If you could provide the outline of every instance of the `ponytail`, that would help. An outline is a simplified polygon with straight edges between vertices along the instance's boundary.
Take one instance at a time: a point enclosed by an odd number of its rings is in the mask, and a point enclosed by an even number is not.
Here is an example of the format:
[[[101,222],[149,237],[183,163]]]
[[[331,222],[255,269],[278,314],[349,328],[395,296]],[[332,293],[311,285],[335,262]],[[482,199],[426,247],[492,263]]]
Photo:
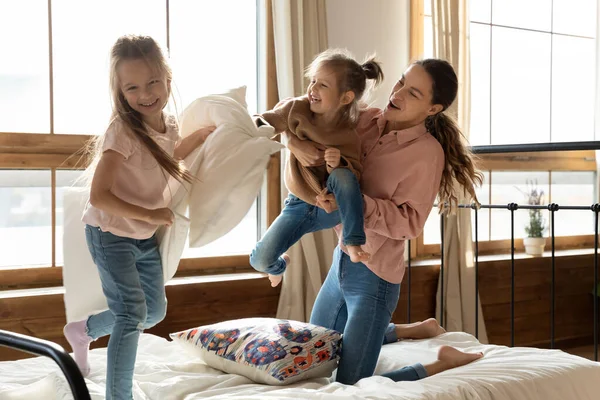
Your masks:
[[[374,85],[375,86],[379,85],[383,81],[384,77],[383,71],[379,62],[375,61],[374,56],[370,56],[361,66],[361,67],[365,74],[366,78],[371,80],[375,80]]]
[[[429,117],[425,121],[425,125],[428,131],[440,144],[443,150],[445,158],[445,164],[438,193],[438,197],[440,212],[444,212],[444,206],[448,206],[451,212],[455,210],[458,204],[458,197],[456,192],[455,181],[463,188],[463,194],[471,199],[474,203],[479,204],[474,187],[482,184],[483,180],[483,174],[476,170],[474,156],[466,144],[466,141],[456,122],[444,112],[439,113]]]

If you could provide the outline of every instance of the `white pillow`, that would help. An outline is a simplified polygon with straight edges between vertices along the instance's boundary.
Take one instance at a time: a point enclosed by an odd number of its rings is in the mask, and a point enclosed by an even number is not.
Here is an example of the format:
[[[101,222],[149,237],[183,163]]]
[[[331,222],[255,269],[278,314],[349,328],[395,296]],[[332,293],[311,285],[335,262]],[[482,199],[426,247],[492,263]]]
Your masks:
[[[213,125],[218,127],[200,148],[196,150],[185,160],[188,168],[200,179],[190,187],[189,208],[190,227],[189,240],[189,247],[201,247],[221,237],[233,229],[243,218],[251,207],[261,188],[265,171],[271,155],[283,148],[281,144],[269,139],[274,134],[272,126],[263,126],[257,129],[245,106],[245,86],[231,91],[224,95],[211,95],[197,99],[184,110],[180,124],[181,137],[185,137],[202,127]],[[188,193],[177,192],[172,203],[177,204],[180,197]]]
[[[341,332],[302,322],[269,318],[249,318],[223,322],[211,325],[194,328],[170,334],[171,338],[185,349],[198,357],[210,366],[228,373],[242,375],[255,382],[271,385],[286,385],[304,379],[330,377],[337,364],[341,350]]]

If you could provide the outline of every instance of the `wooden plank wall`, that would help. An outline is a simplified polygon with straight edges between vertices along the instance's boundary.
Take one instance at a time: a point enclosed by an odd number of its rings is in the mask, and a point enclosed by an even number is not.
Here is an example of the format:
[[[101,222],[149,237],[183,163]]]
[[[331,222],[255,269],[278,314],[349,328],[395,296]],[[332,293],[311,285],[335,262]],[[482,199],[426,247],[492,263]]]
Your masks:
[[[594,261],[592,255],[556,257],[555,290],[555,339],[566,345],[570,342],[579,343],[591,343],[593,339],[593,294]],[[551,274],[551,258],[531,258],[515,261],[515,346],[547,346],[550,340]],[[509,261],[485,262],[480,272],[480,286],[481,300],[489,337],[490,343],[510,345],[510,301],[511,269]]]
[[[176,285],[167,287],[168,312],[164,321],[148,332],[165,337],[171,332],[230,319],[261,316],[275,317],[279,294],[279,289],[271,289],[266,278],[258,279]],[[591,343],[593,328],[593,303],[591,293],[593,286],[593,257],[589,255],[556,258],[556,338],[558,342]],[[515,266],[515,345],[520,346],[548,346],[550,334],[550,258],[516,260]],[[62,294],[0,299],[0,328],[26,334],[56,342],[69,349],[62,334],[65,318]],[[480,285],[481,301],[490,343],[510,345],[510,260],[480,263]],[[439,266],[414,266],[412,274],[411,321],[421,320],[435,316],[435,296],[438,282]],[[397,323],[407,323],[407,279],[402,285],[399,303],[392,320]],[[0,360],[23,358],[25,354],[0,347]],[[92,347],[106,346],[106,338],[93,343]]]

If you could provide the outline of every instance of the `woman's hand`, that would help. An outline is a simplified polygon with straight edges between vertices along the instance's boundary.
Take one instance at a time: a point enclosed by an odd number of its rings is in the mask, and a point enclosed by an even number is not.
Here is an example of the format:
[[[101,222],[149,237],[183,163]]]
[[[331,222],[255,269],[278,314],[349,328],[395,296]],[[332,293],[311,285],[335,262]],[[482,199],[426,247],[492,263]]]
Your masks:
[[[302,166],[309,167],[321,166],[325,164],[325,158],[324,158],[326,147],[320,144],[307,140],[302,140],[291,134],[286,134],[287,140],[287,147],[294,155],[298,160]]]
[[[330,193],[322,193],[316,196],[317,201],[316,205],[321,208],[328,213],[336,211],[338,207],[334,194]]]

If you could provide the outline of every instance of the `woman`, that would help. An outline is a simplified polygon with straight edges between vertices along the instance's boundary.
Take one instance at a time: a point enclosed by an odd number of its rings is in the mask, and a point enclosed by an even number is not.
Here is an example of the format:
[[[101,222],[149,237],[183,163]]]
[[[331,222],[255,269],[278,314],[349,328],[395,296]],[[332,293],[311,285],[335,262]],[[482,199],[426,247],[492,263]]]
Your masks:
[[[362,112],[357,130],[361,140],[361,161],[364,169],[361,179],[367,240],[364,249],[372,255],[367,263],[352,263],[342,244],[336,248],[331,269],[317,297],[311,316],[311,323],[332,328],[344,333],[342,352],[336,378],[339,383],[352,384],[374,373],[382,343],[389,343],[404,338],[429,338],[444,332],[434,319],[410,325],[394,325],[389,323],[399,300],[400,284],[404,274],[404,252],[405,240],[417,237],[421,233],[437,195],[440,204],[456,205],[455,181],[475,200],[474,184],[481,184],[482,176],[476,171],[468,148],[463,144],[461,132],[453,121],[444,112],[455,100],[458,88],[457,77],[451,65],[444,60],[429,59],[412,63],[393,88],[388,104],[383,110],[369,109]],[[427,365],[418,364],[385,374],[395,381],[416,380],[474,361],[483,355],[465,353],[444,345],[439,351],[437,361]],[[304,166],[314,166],[323,164],[323,150],[312,143],[288,136],[288,148]],[[328,213],[338,209],[334,196],[329,194],[317,198],[318,205]]]

